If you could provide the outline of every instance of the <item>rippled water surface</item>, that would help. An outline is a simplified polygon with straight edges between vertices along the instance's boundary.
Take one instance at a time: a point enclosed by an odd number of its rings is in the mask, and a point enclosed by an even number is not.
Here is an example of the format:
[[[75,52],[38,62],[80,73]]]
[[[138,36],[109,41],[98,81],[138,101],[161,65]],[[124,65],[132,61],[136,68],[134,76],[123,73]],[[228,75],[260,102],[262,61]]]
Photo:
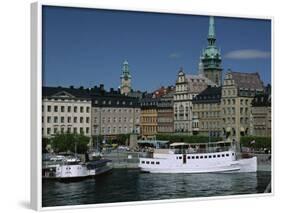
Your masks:
[[[86,204],[110,203],[117,202],[134,201],[153,200],[183,198],[196,197],[203,197],[229,195],[254,194],[259,193],[263,193],[271,178],[271,172],[246,173],[224,174],[160,174],[140,173],[139,170],[129,169],[114,169],[111,173],[77,182],[72,182],[64,183],[52,180],[43,180],[43,198],[42,202],[44,207],[51,206],[73,205]]]

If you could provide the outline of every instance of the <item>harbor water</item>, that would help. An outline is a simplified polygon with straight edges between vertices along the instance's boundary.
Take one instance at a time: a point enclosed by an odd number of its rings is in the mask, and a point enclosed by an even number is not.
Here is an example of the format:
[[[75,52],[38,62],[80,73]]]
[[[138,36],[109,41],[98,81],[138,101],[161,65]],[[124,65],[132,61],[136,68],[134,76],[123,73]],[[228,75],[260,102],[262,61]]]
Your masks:
[[[160,174],[142,173],[136,169],[113,169],[111,173],[75,182],[61,182],[54,180],[43,180],[42,187],[42,203],[44,208],[45,207],[71,205],[90,204],[109,203],[135,201],[160,200],[167,199],[177,199],[181,198],[202,197],[236,195],[264,193],[264,192],[271,179],[271,172],[265,171],[260,171],[256,173],[244,173],[222,174],[209,173],[207,174]]]

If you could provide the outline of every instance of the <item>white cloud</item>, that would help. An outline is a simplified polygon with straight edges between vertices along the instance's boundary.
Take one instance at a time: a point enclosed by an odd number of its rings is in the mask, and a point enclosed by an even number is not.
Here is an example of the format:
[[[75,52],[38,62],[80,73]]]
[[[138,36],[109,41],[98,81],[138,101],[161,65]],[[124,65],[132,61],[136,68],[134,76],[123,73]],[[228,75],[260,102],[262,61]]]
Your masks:
[[[172,59],[176,59],[181,57],[181,54],[177,52],[176,52],[169,54],[169,58]]]
[[[269,58],[271,54],[269,53],[271,52],[264,51],[253,49],[240,49],[242,50],[237,50],[228,52],[225,56],[226,58],[233,59],[260,59]]]

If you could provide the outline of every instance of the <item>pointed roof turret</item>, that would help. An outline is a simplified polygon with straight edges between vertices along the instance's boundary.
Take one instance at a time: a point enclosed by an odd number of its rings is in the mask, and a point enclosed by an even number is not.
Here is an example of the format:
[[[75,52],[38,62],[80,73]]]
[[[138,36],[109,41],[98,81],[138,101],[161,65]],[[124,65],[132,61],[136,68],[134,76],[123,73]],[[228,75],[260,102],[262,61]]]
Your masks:
[[[128,61],[126,60],[125,59],[122,65],[122,73],[121,78],[126,77],[131,78],[129,67]]]

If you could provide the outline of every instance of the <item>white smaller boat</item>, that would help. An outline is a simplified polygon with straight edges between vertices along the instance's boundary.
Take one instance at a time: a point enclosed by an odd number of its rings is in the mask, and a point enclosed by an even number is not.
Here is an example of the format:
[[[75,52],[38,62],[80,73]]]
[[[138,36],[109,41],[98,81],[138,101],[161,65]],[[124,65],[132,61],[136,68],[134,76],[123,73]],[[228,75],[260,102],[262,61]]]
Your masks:
[[[66,157],[59,163],[47,165],[43,168],[43,178],[47,178],[58,179],[64,181],[73,180],[77,180],[102,174],[112,170],[112,166],[110,164],[111,160],[104,159],[100,158],[97,158],[94,160],[84,163],[78,158],[74,156],[69,156],[67,157]]]

